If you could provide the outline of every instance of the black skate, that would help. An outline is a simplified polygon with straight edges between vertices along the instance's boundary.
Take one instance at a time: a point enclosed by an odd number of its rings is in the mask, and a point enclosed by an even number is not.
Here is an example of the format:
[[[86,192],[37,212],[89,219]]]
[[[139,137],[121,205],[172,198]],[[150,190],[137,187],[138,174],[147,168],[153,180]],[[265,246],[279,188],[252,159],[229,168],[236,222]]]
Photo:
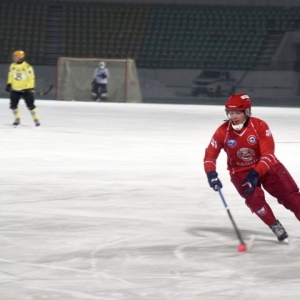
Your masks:
[[[34,120],[35,124],[36,127],[40,126],[40,124],[39,120]]]
[[[279,241],[281,242],[285,240],[288,242],[286,239],[288,238],[288,234],[285,230],[281,223],[277,220],[270,226],[269,226],[270,228],[276,236],[278,240]]]
[[[18,118],[19,119],[15,119],[14,123],[12,124],[15,128],[16,127],[20,125],[20,119]]]

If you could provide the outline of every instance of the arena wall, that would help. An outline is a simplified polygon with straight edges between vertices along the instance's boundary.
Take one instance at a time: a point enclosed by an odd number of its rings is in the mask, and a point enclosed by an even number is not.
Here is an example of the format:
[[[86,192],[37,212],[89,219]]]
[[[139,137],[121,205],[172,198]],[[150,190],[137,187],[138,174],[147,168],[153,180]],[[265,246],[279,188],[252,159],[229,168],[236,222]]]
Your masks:
[[[139,79],[142,91],[143,98],[143,102],[152,103],[180,103],[203,104],[215,104],[222,103],[223,98],[206,97],[202,96],[196,97],[191,97],[191,86],[196,77],[200,74],[201,70],[186,70],[180,69],[176,70],[150,69],[139,69]],[[232,71],[236,80],[236,92],[244,93],[248,93],[252,98],[261,99],[260,104],[266,105],[289,106],[300,106],[300,73],[292,71]],[[37,90],[44,90],[50,85],[56,83],[56,67],[52,66],[35,66]],[[1,64],[0,67],[0,97],[8,97],[8,95],[4,90],[6,83],[8,65]],[[43,99],[55,99],[55,87],[48,96],[43,97]]]
[[[233,5],[240,6],[244,5],[251,6],[300,6],[300,0],[108,0],[61,0],[61,2],[95,2],[102,3],[100,2],[106,3],[110,2],[111,3],[134,3],[145,4],[149,3],[154,4],[152,3],[167,4],[188,4],[211,5]],[[41,1],[49,2],[49,0],[38,0]],[[58,2],[57,0],[52,2]]]

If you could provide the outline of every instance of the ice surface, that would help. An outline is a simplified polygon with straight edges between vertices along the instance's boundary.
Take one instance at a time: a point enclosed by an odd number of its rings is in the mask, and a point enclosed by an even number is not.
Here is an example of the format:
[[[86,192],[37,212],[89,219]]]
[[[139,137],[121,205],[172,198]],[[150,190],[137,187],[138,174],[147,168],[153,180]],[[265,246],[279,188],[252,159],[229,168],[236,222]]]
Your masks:
[[[16,129],[11,127],[12,117],[6,100],[0,100],[1,167],[0,262],[0,300],[86,299],[109,300],[192,300],[237,299],[242,300],[299,299],[300,288],[299,233],[300,225],[293,215],[268,195],[267,199],[290,235],[290,246],[279,244],[272,233],[244,204],[231,185],[225,166],[225,155],[220,155],[218,171],[224,186],[223,192],[246,241],[256,234],[256,240],[251,252],[239,253],[236,249],[238,242],[218,194],[209,189],[202,165],[204,150],[216,128],[224,118],[223,106],[203,106],[51,102],[37,102],[42,127],[35,128],[28,112],[21,104],[22,126]],[[300,177],[299,162],[300,144],[299,123],[300,109],[253,108],[254,115],[265,119],[270,125],[277,143],[277,155],[299,182]]]

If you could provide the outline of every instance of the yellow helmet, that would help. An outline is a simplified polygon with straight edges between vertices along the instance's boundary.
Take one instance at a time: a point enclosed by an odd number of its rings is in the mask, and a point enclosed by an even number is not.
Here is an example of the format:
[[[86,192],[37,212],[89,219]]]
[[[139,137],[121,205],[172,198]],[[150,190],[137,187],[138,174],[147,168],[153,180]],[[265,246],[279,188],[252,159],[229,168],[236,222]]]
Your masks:
[[[21,50],[17,50],[13,52],[13,56],[17,57],[19,59],[24,59],[25,57],[25,52]]]

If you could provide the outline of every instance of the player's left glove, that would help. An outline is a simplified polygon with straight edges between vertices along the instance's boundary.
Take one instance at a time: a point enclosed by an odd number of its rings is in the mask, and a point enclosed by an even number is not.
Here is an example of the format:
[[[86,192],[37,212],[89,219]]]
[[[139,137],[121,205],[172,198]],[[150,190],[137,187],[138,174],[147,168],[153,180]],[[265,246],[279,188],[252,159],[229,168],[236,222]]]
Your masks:
[[[207,175],[208,180],[210,187],[214,189],[216,191],[218,191],[219,188],[220,190],[223,186],[221,182],[218,177],[218,173],[214,171],[210,171],[212,172],[208,172]]]
[[[6,86],[5,91],[10,92],[11,92],[11,85],[9,82]]]
[[[101,74],[101,77],[104,79],[108,78],[107,77],[107,75],[105,74]]]
[[[255,170],[250,170],[246,178],[242,183],[242,186],[245,187],[245,190],[244,190],[246,194],[252,194],[258,182],[259,175],[257,171]]]

